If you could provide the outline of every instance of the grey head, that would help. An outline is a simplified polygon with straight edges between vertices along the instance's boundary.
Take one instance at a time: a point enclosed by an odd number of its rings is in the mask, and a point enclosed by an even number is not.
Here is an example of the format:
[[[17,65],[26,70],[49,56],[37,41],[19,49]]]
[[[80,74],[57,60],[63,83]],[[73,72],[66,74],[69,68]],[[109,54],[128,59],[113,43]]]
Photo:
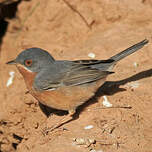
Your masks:
[[[17,64],[21,65],[27,69],[33,72],[38,72],[45,67],[46,67],[53,63],[54,62],[55,62],[54,58],[46,51],[42,49],[38,48],[31,48],[27,49],[23,51],[18,55],[16,59],[11,61],[7,62],[7,64],[14,64],[19,65]]]

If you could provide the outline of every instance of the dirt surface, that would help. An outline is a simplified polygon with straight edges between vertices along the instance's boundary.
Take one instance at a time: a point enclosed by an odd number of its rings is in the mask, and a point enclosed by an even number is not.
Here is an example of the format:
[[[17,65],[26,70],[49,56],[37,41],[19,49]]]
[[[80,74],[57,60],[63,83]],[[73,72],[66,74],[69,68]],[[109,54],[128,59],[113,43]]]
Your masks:
[[[17,5],[18,10],[14,19],[5,19],[8,23],[7,31],[2,38],[0,54],[0,147],[1,152],[67,152],[117,152],[152,152],[152,82],[152,47],[151,43],[152,27],[152,0],[122,0],[124,1],[117,0],[113,1],[107,0],[82,0],[65,1],[63,0],[32,0],[30,1],[22,1]],[[32,47],[39,47],[47,50],[57,59],[75,60],[78,59],[89,59],[88,54],[95,53],[95,59],[105,59],[146,38],[149,38],[150,43],[141,50],[118,63],[114,70],[116,74],[110,75],[107,79],[108,82],[98,91],[98,98],[92,99],[89,103],[78,109],[78,118],[64,125],[45,136],[41,132],[44,127],[54,123],[63,117],[59,111],[54,112],[58,114],[51,115],[48,122],[46,115],[41,110],[37,101],[29,94],[24,94],[27,90],[22,77],[14,66],[9,66],[4,63],[15,58],[22,50]],[[103,95],[107,97],[113,108],[104,108],[103,103],[104,100]],[[11,85],[7,84],[10,75],[15,75]],[[51,112],[51,110],[45,108],[47,111]],[[86,126],[91,128],[85,129]],[[124,108],[129,106],[132,108]]]

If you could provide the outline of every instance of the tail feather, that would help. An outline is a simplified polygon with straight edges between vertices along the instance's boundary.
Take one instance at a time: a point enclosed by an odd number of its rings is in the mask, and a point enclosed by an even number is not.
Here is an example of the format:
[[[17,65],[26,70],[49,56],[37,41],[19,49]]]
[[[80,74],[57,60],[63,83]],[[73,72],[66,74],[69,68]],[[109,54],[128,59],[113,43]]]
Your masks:
[[[120,60],[133,53],[140,49],[146,44],[149,42],[147,39],[144,39],[144,40],[132,46],[117,54],[111,57],[110,59],[114,60],[114,62],[116,62]]]

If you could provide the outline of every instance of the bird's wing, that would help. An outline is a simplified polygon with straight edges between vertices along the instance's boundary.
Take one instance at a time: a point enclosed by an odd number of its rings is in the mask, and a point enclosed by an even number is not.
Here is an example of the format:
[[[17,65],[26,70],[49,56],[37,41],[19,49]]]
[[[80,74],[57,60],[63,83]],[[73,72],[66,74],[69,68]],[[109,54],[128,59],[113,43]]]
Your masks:
[[[98,69],[94,68],[93,68],[89,65],[76,64],[70,69],[72,70],[68,71],[62,81],[63,84],[67,86],[72,85],[72,86],[74,85],[78,85],[91,82],[101,79],[105,77],[109,74],[112,73],[107,71],[102,71]]]
[[[34,84],[36,89],[41,90],[48,90],[52,89],[52,90],[62,86],[74,86],[92,82],[106,77],[109,74],[114,72],[105,71],[99,70],[101,69],[93,68],[91,65],[94,63],[86,63],[90,60],[84,60],[80,62],[80,60],[77,61],[72,62],[64,61],[62,62],[64,63],[60,62],[60,63],[56,65],[54,70],[50,68],[53,72],[46,74],[46,72],[43,73],[36,78]],[[97,59],[96,61],[89,61],[91,62],[98,62]]]

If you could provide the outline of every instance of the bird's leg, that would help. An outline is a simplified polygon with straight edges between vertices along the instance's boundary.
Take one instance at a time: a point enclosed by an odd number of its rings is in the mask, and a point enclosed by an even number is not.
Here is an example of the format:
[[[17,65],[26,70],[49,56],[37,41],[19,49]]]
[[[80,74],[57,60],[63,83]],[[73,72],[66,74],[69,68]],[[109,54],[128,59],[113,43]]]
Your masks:
[[[63,118],[55,124],[53,126],[45,128],[43,131],[43,135],[44,133],[45,135],[49,133],[47,132],[50,132],[63,125],[73,119],[73,116],[75,112],[76,111],[72,109],[72,110],[67,111],[69,112],[68,115],[63,116]]]

